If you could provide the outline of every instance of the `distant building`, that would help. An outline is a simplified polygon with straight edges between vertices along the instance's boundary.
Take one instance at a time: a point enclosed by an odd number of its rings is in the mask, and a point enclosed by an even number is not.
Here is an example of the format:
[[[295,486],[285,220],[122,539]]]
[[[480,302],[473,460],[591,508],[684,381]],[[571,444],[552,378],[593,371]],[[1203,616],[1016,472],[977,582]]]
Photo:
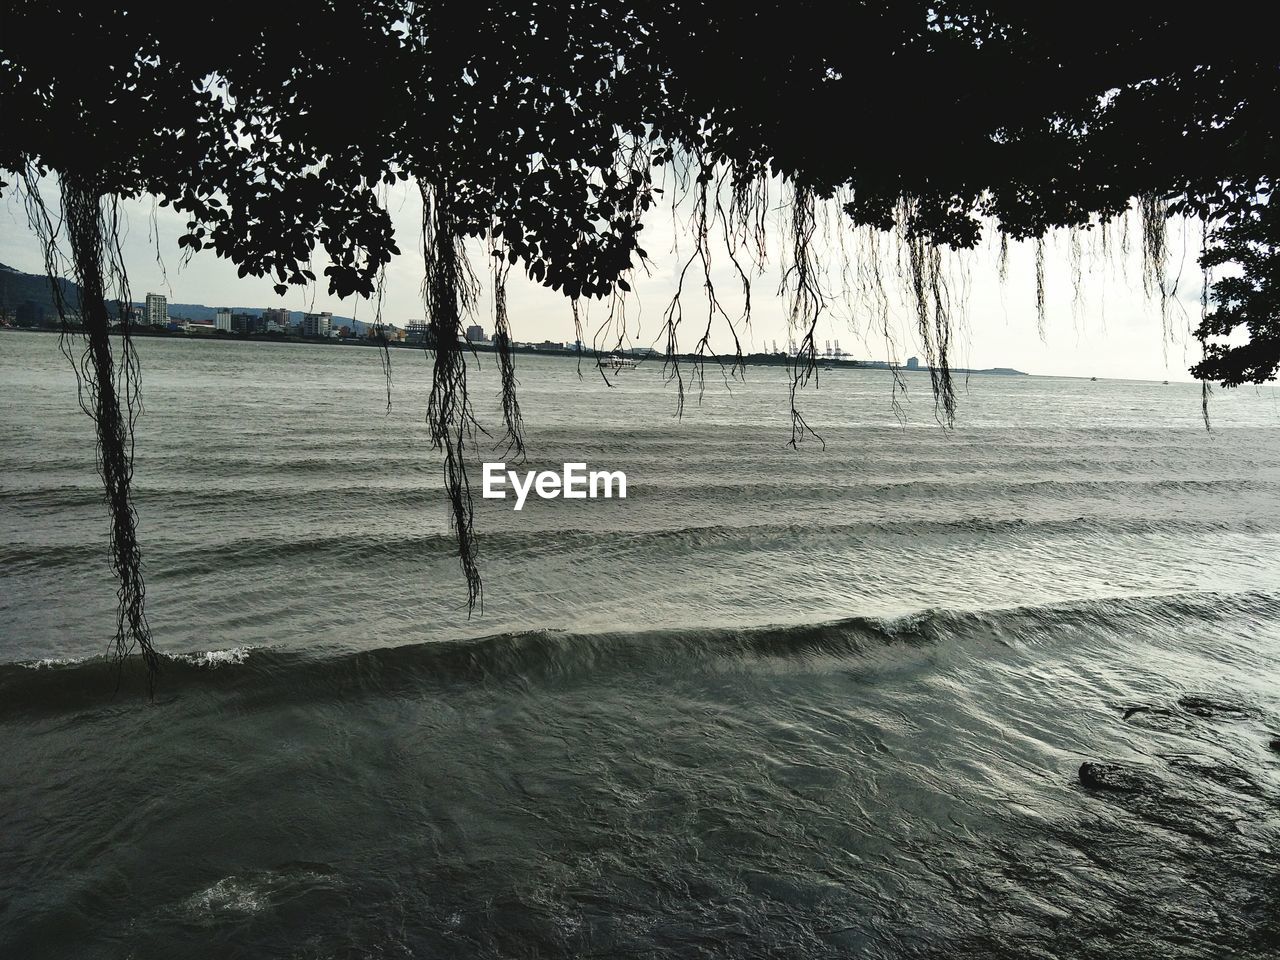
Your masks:
[[[145,300],[145,316],[147,324],[154,326],[165,326],[168,322],[167,298],[163,295],[147,293]]]
[[[270,333],[287,333],[291,325],[291,312],[284,308],[267,308],[262,312],[263,332]]]
[[[488,342],[483,328],[480,324],[471,324],[466,329],[466,338],[469,342],[476,343]]]
[[[425,321],[417,320],[413,320],[406,323],[405,330],[405,341],[411,344],[425,344],[428,340],[429,324]]]
[[[913,356],[907,359],[906,366],[906,370],[918,370],[920,366],[918,357]]]
[[[384,338],[389,342],[397,342],[405,340],[405,332],[389,324],[372,324],[367,327],[365,333],[366,338],[372,341],[381,342]]]
[[[232,314],[230,308],[218,308],[215,313],[214,328],[219,331],[231,332],[232,328],[231,318]]]
[[[322,337],[327,338],[331,336],[332,326],[332,312],[322,312],[320,313],[304,313],[302,321],[302,335],[309,337]]]
[[[545,340],[536,345],[536,349],[543,350],[561,350],[565,349],[565,344],[562,342],[556,342]]]

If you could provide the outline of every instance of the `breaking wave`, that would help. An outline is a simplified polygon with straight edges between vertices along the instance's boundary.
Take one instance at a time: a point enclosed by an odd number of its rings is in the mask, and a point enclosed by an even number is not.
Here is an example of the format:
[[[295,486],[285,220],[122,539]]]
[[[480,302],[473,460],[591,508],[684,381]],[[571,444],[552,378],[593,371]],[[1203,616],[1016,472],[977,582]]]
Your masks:
[[[1280,618],[1280,594],[1253,592],[1134,596],[974,611],[933,609],[898,617],[853,617],[812,625],[716,627],[583,633],[549,630],[505,633],[477,639],[425,642],[350,652],[273,647],[240,647],[166,655],[157,688],[157,697],[226,692],[271,693],[275,700],[333,696],[410,694],[436,687],[480,683],[541,683],[680,670],[746,668],[766,662],[821,668],[872,656],[907,656],[906,650],[948,644],[966,645],[968,656],[981,656],[982,647],[1011,647],[1060,642],[1065,630],[1085,628],[1102,643],[1117,635],[1166,633],[1188,623],[1247,622]],[[0,665],[0,718],[37,712],[89,709],[146,695],[138,664],[119,665],[108,657],[42,660]]]

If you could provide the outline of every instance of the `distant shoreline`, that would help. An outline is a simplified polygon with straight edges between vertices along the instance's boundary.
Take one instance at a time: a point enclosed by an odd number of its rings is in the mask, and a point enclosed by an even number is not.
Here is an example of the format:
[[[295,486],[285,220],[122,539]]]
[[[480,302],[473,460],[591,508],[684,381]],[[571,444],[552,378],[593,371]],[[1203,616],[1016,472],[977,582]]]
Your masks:
[[[240,342],[260,344],[284,343],[381,349],[383,344],[364,338],[314,337],[280,334],[240,334],[223,331],[217,333],[197,334],[140,327],[131,331],[134,337],[180,340],[186,342]],[[586,349],[536,347],[520,345],[511,348],[515,354],[553,356],[590,360],[609,356],[613,351]],[[885,361],[819,357],[814,362],[820,367],[889,371],[895,369]],[[743,353],[742,363],[752,366],[787,366],[795,358],[769,353]],[[992,368],[980,369],[951,367],[952,374],[1006,376],[1033,376],[1025,372],[1010,368]],[[5,327],[0,329],[21,333],[61,333],[60,329],[47,327]],[[425,350],[424,345],[388,340],[385,347],[398,350]],[[668,358],[660,354],[644,355],[623,352],[637,361],[665,362]],[[494,345],[489,343],[469,343],[467,347],[478,353],[496,353]],[[701,360],[706,363],[715,363],[715,358],[681,354],[673,358],[685,363]],[[909,368],[900,364],[896,369],[900,372],[929,373],[930,367]],[[732,356],[721,356],[720,361],[733,362]]]

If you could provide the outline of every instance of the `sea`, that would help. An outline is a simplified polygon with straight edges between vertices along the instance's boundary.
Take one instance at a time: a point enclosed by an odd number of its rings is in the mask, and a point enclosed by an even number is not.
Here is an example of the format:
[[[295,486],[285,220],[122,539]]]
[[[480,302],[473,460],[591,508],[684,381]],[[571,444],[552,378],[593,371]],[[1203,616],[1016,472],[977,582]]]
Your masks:
[[[471,395],[481,427],[471,446],[473,484],[485,460],[527,472],[574,462],[627,474],[627,498],[475,500],[483,604],[470,612],[444,494],[442,463],[424,423],[432,358],[419,350],[392,351],[389,386],[376,348],[145,338],[134,479],[151,629],[164,660],[152,695],[136,660],[118,669],[109,656],[116,599],[90,419],[78,408],[75,377],[53,334],[0,332],[0,956],[7,958],[757,958],[1263,958],[1280,956],[1280,398],[1270,385],[1215,393],[1205,430],[1198,384],[979,375],[958,378],[955,428],[939,425],[926,372],[903,373],[904,395],[886,370],[823,369],[798,402],[820,438],[791,449],[787,372],[763,365],[736,379],[713,365],[676,417],[676,389],[657,360],[603,378],[588,359],[517,356],[528,460],[506,454],[493,355],[470,356]]]

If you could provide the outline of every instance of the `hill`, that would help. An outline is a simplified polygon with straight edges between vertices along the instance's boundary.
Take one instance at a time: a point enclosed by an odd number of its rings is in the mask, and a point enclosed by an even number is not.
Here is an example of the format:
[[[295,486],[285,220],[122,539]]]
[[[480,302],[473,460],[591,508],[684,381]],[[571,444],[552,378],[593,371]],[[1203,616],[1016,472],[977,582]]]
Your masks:
[[[46,317],[56,316],[53,289],[47,277],[40,275],[31,275],[0,264],[0,314],[21,314],[22,318],[32,318],[38,323]],[[64,279],[58,282],[64,298],[74,302],[79,290],[78,285]]]
[[[37,326],[56,322],[57,314],[52,287],[47,277],[25,273],[0,263],[0,316],[12,314],[20,325]],[[171,302],[168,306],[170,318],[212,322],[218,307],[201,304]],[[79,286],[70,280],[58,280],[64,298],[74,305],[79,295]],[[351,318],[334,315],[334,326],[351,325],[361,334],[369,324]],[[232,312],[260,315],[265,307],[231,307]],[[300,322],[304,311],[290,311],[291,322]],[[134,306],[140,310],[144,304],[135,301]]]

